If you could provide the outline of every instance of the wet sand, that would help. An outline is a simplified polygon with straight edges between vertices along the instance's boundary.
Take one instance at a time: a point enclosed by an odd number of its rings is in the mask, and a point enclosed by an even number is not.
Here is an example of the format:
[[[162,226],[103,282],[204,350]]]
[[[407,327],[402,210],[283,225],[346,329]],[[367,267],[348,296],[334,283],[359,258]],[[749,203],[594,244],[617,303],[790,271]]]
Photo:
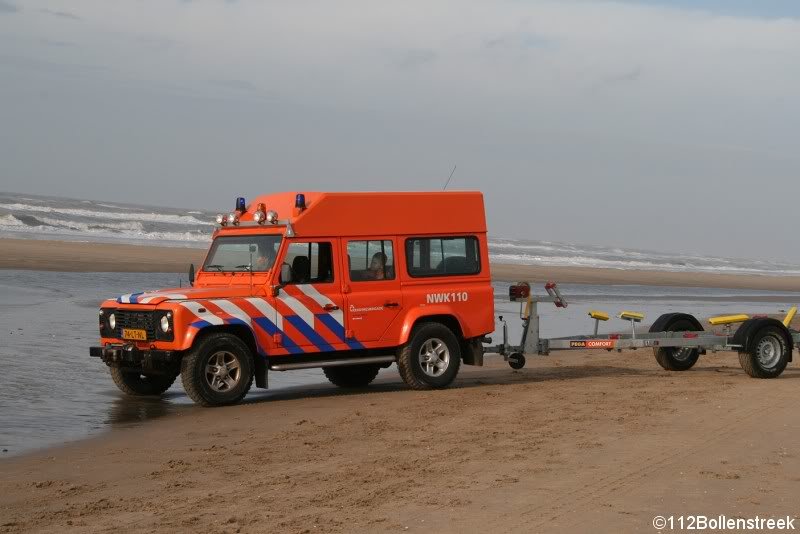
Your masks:
[[[795,405],[800,374],[795,363],[777,381],[747,378],[733,354],[707,355],[690,372],[670,373],[657,367],[650,351],[624,352],[584,352],[529,358],[529,365],[518,373],[496,360],[487,368],[465,368],[452,389],[427,392],[409,391],[392,375],[367,389],[347,394],[328,386],[290,390],[268,400],[253,397],[247,405],[218,409],[197,409],[59,448],[0,461],[4,491],[0,493],[0,531],[5,532],[402,532],[650,532],[653,516],[697,514],[736,517],[796,515],[800,473],[800,427]]]
[[[174,248],[101,243],[11,239],[0,238],[0,268],[82,272],[154,272],[187,273],[190,262],[197,265],[203,262],[205,250],[192,248]],[[771,276],[664,272],[587,268],[577,267],[553,267],[492,264],[492,271],[494,280],[507,281],[527,280],[536,283],[551,280],[566,283],[648,285],[686,287],[708,287],[786,291],[800,291],[800,276],[775,277]]]

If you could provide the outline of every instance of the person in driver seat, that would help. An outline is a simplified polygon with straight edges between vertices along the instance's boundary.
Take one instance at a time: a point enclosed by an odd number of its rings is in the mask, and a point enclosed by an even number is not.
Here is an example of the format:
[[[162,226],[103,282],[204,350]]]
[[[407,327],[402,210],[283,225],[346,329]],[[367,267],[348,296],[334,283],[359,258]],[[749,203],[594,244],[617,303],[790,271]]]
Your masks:
[[[270,270],[275,260],[275,251],[270,247],[259,244],[258,247],[258,255],[254,261],[253,270],[262,272]]]

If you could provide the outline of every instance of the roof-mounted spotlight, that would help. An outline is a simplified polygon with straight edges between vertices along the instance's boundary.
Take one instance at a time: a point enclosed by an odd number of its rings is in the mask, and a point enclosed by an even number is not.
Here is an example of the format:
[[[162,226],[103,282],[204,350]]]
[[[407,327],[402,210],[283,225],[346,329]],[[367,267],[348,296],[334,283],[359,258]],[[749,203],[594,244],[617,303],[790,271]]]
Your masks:
[[[259,204],[255,212],[253,212],[253,221],[259,224],[263,224],[267,217],[264,204]]]
[[[217,214],[215,218],[216,223],[221,226],[224,226],[226,223],[226,219],[225,215],[221,214]]]
[[[278,213],[274,210],[270,210],[266,212],[266,221],[271,224],[276,224],[278,220]]]
[[[239,223],[239,216],[238,212],[232,212],[227,215],[227,224],[234,225],[238,225]]]

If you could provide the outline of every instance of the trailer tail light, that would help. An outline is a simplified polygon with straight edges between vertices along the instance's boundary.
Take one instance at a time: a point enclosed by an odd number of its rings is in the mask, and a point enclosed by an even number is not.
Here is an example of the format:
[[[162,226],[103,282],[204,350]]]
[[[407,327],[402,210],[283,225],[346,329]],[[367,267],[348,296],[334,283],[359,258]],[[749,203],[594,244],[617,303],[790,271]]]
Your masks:
[[[526,282],[519,282],[521,283],[514,284],[509,287],[509,297],[511,301],[526,300],[530,295],[530,285]]]

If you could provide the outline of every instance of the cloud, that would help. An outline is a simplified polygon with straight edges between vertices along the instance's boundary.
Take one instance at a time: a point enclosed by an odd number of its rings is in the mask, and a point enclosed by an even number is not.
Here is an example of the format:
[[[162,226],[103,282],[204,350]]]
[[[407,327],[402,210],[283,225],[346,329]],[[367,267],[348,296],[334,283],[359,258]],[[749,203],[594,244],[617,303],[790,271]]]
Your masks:
[[[393,53],[391,63],[395,66],[402,69],[410,69],[419,67],[425,64],[430,63],[436,60],[438,55],[434,50],[428,49],[410,49],[399,53]]]
[[[0,0],[0,14],[11,14],[19,12],[19,8],[15,5],[8,2],[4,0]]]
[[[40,12],[57,17],[70,20],[77,21],[83,20],[82,18],[70,12],[58,10],[53,10],[44,8],[40,10]]]
[[[39,41],[46,46],[55,47],[71,47],[75,46],[75,43],[68,42],[64,41],[55,40],[44,38]]]
[[[261,91],[258,87],[250,81],[238,79],[213,79],[208,82],[221,87],[232,89],[237,91],[254,93]]]
[[[643,73],[643,68],[640,66],[635,66],[629,70],[616,74],[606,77],[603,81],[608,84],[612,84],[630,82],[634,82],[640,79]]]

